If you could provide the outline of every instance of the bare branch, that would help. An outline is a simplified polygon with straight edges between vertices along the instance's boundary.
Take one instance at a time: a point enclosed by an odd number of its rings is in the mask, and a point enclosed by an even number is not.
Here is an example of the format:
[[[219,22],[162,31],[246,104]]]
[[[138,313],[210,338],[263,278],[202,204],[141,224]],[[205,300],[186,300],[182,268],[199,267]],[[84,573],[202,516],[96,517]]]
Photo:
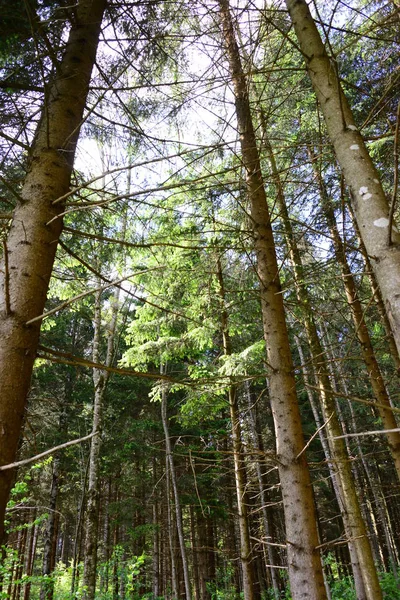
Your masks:
[[[27,459],[26,459],[12,463],[6,465],[0,466],[0,471],[4,471],[10,469],[19,467],[36,461],[42,458],[60,450],[76,444],[81,443],[90,439],[96,435],[98,435],[98,432],[94,432],[84,437],[78,439],[72,440],[63,444],[56,446],[44,452]]]

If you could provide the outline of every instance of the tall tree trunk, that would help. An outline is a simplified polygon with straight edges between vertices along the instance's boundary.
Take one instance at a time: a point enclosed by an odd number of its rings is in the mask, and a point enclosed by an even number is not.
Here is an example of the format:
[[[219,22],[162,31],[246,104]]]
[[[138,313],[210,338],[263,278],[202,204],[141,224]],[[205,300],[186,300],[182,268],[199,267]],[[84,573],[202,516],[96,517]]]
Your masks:
[[[248,410],[249,416],[248,421],[252,444],[256,452],[255,462],[260,503],[262,512],[262,518],[264,531],[266,539],[268,563],[266,567],[270,574],[274,596],[274,598],[279,598],[280,594],[279,577],[279,567],[271,531],[270,520],[267,507],[268,501],[266,491],[265,477],[262,471],[262,465],[260,459],[262,450],[257,425],[257,417],[255,413],[253,400],[251,396],[250,383],[246,381],[246,389],[248,400]]]
[[[27,577],[29,578],[32,576],[35,557],[36,549],[36,544],[38,532],[38,528],[34,522],[36,518],[37,513],[37,509],[35,507],[32,512],[32,524],[30,528],[29,536],[29,540],[27,544],[27,553],[25,565],[25,572]],[[28,580],[28,583],[25,584],[24,591],[23,600],[30,600],[31,585],[31,581]]]
[[[381,563],[381,551],[376,537],[375,516],[370,508],[370,501],[368,497],[368,493],[371,487],[368,481],[368,469],[363,450],[359,443],[359,439],[355,438],[358,448],[360,461],[353,461],[353,472],[355,481],[361,497],[361,505],[364,521],[368,526],[374,560],[375,564]],[[335,357],[331,349],[328,332],[323,325],[324,336],[321,338],[326,355],[330,358],[328,362],[328,366],[333,389],[337,395],[343,392],[343,396],[347,398],[350,396],[343,370],[339,361],[335,361]],[[350,422],[345,418],[338,398],[336,404],[339,421],[344,434],[351,432],[356,434],[357,428],[355,414],[351,401],[347,402],[350,414]],[[353,454],[350,443],[349,438],[346,436],[345,441],[348,455]],[[366,480],[366,486],[362,483]]]
[[[301,257],[292,228],[286,205],[284,193],[272,148],[266,135],[264,141],[268,151],[274,180],[276,187],[276,197],[283,224],[295,281],[297,299],[301,307],[304,320],[305,329],[314,367],[325,426],[327,432],[333,466],[339,482],[338,489],[341,495],[340,508],[347,514],[344,518],[350,534],[350,539],[354,539],[354,545],[356,549],[361,569],[367,600],[376,600],[382,598],[382,594],[358,498],[344,441],[339,437],[343,434],[336,412],[336,408],[324,352],[318,334],[307,289],[304,283],[304,272]]]
[[[167,512],[167,532],[170,560],[170,576],[172,596],[173,600],[178,600],[177,564],[176,566],[175,545],[174,543],[176,530],[174,526],[173,512],[171,509],[170,471],[169,456],[166,454],[166,490]],[[165,586],[169,588],[169,585]]]
[[[26,547],[27,533],[27,529],[25,526],[19,533],[17,550],[18,554],[17,563],[15,573],[14,582],[11,599],[9,600],[19,600],[21,591],[21,580],[23,572]]]
[[[307,394],[313,414],[321,444],[328,467],[333,487],[339,508],[343,519],[344,529],[347,540],[356,592],[357,600],[366,600],[366,593],[359,560],[356,548],[352,539],[351,528],[347,518],[347,514],[343,507],[343,495],[340,488],[340,481],[335,472],[328,442],[325,435],[316,402],[313,395],[310,385],[310,379],[302,348],[300,339],[295,335],[295,341],[297,346],[302,367],[303,377]]]
[[[196,536],[195,517],[195,513],[193,505],[191,505],[189,510],[190,518],[191,545],[192,557],[192,568],[193,576],[192,578],[194,586],[194,600],[201,600],[200,586],[199,573],[199,555]]]
[[[191,585],[189,573],[189,567],[187,557],[184,532],[183,527],[182,511],[181,507],[174,463],[170,438],[167,411],[167,391],[165,387],[163,387],[162,394],[161,413],[165,439],[166,451],[167,460],[168,460],[175,506],[176,520],[176,524],[182,561],[184,579],[186,600],[191,600]]]
[[[234,504],[234,495],[235,485],[232,473],[234,473],[233,457],[228,444],[227,436],[224,436],[222,443],[222,449],[223,453],[226,457],[225,475],[223,476],[222,485],[223,489],[226,490],[225,499],[227,507],[227,512],[229,516],[225,525],[222,535],[224,542],[224,559],[222,564],[222,568],[224,572],[231,570],[231,577],[226,579],[226,585],[234,589],[234,596],[235,600],[240,599],[240,577],[241,571],[237,559],[239,552],[237,541],[236,523],[234,516],[238,513]]]
[[[152,576],[152,592],[155,599],[160,595],[160,545],[158,523],[158,505],[155,501],[152,506],[153,530],[153,538],[152,561],[152,567],[153,571]]]
[[[46,525],[44,536],[42,575],[44,579],[41,586],[40,595],[40,600],[52,600],[54,593],[54,580],[52,576],[55,563],[54,546],[58,520],[58,514],[56,511],[60,485],[60,480],[62,476],[61,470],[63,457],[62,453],[57,453],[54,458],[53,463],[53,469],[49,502],[49,514]],[[63,398],[60,402],[60,410],[58,430],[58,438],[63,442],[67,436],[68,430],[68,404],[71,400],[72,396],[74,375],[69,369],[65,382]]]
[[[74,597],[78,586],[79,574],[79,570],[80,550],[82,538],[82,528],[85,504],[86,492],[86,485],[89,466],[89,461],[87,461],[87,466],[85,469],[85,475],[83,479],[82,491],[82,495],[78,503],[74,542],[72,561],[72,566],[71,583],[70,592],[73,599]]]
[[[104,500],[105,507],[104,508],[103,533],[102,548],[102,555],[101,559],[104,565],[101,577],[100,588],[101,593],[106,594],[108,593],[109,581],[109,570],[110,548],[110,523],[109,506],[111,501],[112,481],[111,475],[107,479],[106,494]]]
[[[246,469],[241,434],[241,427],[236,386],[230,385],[228,392],[231,426],[232,444],[234,467],[238,518],[240,538],[240,560],[242,569],[243,587],[244,600],[253,600],[255,580],[254,567],[250,537],[250,531],[247,501]],[[220,316],[224,355],[229,356],[232,352],[232,348],[229,330],[228,315],[226,308],[225,288],[222,268],[220,257],[216,257],[216,272],[218,283],[218,293],[221,303]]]
[[[118,574],[119,566],[119,554],[118,549],[120,529],[118,522],[117,522],[114,529],[113,544],[114,551],[113,554],[113,562],[112,585],[112,600],[119,600],[119,582],[120,582]],[[118,501],[118,488],[116,491],[116,501]]]
[[[382,323],[384,327],[387,341],[393,362],[397,370],[397,374],[400,375],[400,359],[399,354],[385,307],[380,289],[377,282],[369,257],[364,244],[360,236],[353,212],[350,205],[350,214],[354,228],[358,238],[360,246],[360,251],[363,256],[365,262],[367,274],[370,281],[371,288],[375,303],[381,318]]]
[[[52,600],[54,592],[54,580],[52,576],[53,552],[53,541],[55,533],[56,519],[56,510],[59,487],[59,471],[60,461],[58,456],[56,456],[53,463],[53,469],[50,494],[49,503],[49,515],[47,520],[44,539],[42,575],[44,579],[41,585],[40,594],[40,600]]]
[[[398,285],[400,278],[400,236],[394,228],[389,232],[389,207],[385,193],[362,136],[357,129],[351,109],[341,87],[338,71],[338,66],[334,56],[329,57],[315,23],[305,0],[285,0],[290,14],[313,87],[323,113],[328,133],[347,184],[351,191],[352,205],[361,236],[371,261],[383,298],[398,350],[400,351],[400,296]]]
[[[293,600],[307,599],[326,600],[326,594],[320,556],[316,548],[318,541],[315,509],[309,471],[304,451],[304,442],[287,330],[271,224],[250,110],[247,83],[242,67],[233,29],[227,0],[219,0],[225,45],[234,89],[236,112],[239,130],[243,165],[245,169],[251,216],[254,232],[264,331],[267,349],[267,359],[270,369],[270,397],[276,432],[277,454],[285,515],[288,556],[288,567]]]
[[[152,510],[153,534],[152,563],[152,590],[154,598],[160,597],[160,580],[161,582],[160,574],[160,552],[161,544],[159,518],[159,501],[156,496],[153,501]],[[157,458],[153,455],[152,460],[153,489],[157,490]]]
[[[198,560],[199,582],[199,596],[200,600],[211,600],[211,591],[207,585],[215,581],[215,562],[214,549],[216,545],[214,539],[214,530],[212,518],[198,511],[196,517],[196,526],[198,545]]]
[[[0,420],[0,465],[11,463],[15,460],[32,370],[36,354],[40,328],[40,320],[26,324],[43,313],[58,240],[62,230],[62,218],[56,218],[63,210],[63,202],[53,202],[68,192],[78,136],[88,92],[88,87],[95,58],[103,14],[107,0],[80,0],[76,9],[65,51],[54,80],[49,86],[45,106],[31,150],[29,167],[14,215],[6,246],[7,259],[3,261],[1,272],[0,311]],[[0,541],[4,532],[3,525],[4,515],[13,476],[13,470],[0,471]]]
[[[313,151],[309,149],[320,192],[321,205],[333,240],[335,255],[341,269],[343,283],[353,320],[355,329],[360,345],[361,353],[366,366],[370,382],[377,404],[376,409],[382,421],[383,428],[388,431],[386,436],[400,482],[400,431],[389,431],[397,428],[397,423],[391,406],[391,402],[376,358],[364,316],[364,311],[358,295],[355,281],[348,263],[343,243],[338,230],[335,215],[324,184],[321,174],[317,168]]]
[[[90,457],[89,464],[86,518],[85,522],[86,526],[84,568],[84,600],[95,600],[97,558],[99,493],[101,437],[102,432],[104,400],[110,372],[105,372],[98,369],[93,369],[93,379],[95,390],[94,399],[92,433],[95,434],[91,441]],[[105,361],[106,366],[111,366],[114,356],[117,323],[119,307],[119,290],[117,290],[112,301],[111,316],[107,331],[107,349]],[[101,291],[96,293],[94,323],[93,356],[93,362],[98,363],[100,359],[100,347],[102,335],[102,300]]]

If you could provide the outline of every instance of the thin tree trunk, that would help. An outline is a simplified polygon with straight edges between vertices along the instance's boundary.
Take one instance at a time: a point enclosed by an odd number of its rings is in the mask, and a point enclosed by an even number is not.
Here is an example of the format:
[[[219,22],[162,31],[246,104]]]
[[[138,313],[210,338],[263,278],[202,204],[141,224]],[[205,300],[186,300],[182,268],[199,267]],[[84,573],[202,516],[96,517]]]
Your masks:
[[[89,461],[87,461],[85,472],[82,484],[82,496],[78,505],[76,525],[73,551],[71,585],[71,595],[74,599],[76,590],[78,586],[79,574],[79,570],[80,550],[82,538],[82,529],[85,505],[86,492],[86,488],[89,466]]]
[[[110,548],[110,526],[109,505],[111,501],[112,480],[110,475],[107,480],[107,488],[105,500],[103,531],[102,559],[104,567],[101,578],[100,586],[101,592],[107,594],[109,585],[109,570]]]
[[[305,0],[285,0],[287,5],[314,90],[319,102],[324,116],[327,129],[346,182],[350,189],[352,205],[361,236],[371,261],[382,295],[398,350],[400,351],[400,296],[398,286],[400,279],[400,236],[394,228],[389,233],[389,207],[385,193],[362,136],[357,129],[352,112],[346,97],[342,91],[335,57],[329,57],[315,23]]]
[[[228,571],[228,566],[232,573],[230,579],[226,579],[226,585],[234,588],[235,595],[234,596],[235,600],[239,599],[241,586],[240,581],[241,570],[238,563],[237,558],[239,551],[237,544],[236,521],[233,517],[237,514],[236,506],[234,508],[235,484],[232,474],[234,472],[233,459],[232,455],[228,446],[228,441],[227,436],[224,436],[222,445],[223,453],[227,458],[226,460],[225,475],[223,478],[222,487],[226,490],[225,499],[227,507],[227,511],[229,516],[222,536],[224,540],[224,558],[222,566],[224,572]]]
[[[169,464],[169,469],[171,478],[175,507],[177,529],[182,562],[184,579],[186,600],[191,600],[191,587],[185,541],[183,526],[182,512],[180,502],[175,469],[169,433],[167,410],[167,390],[163,386],[161,407],[162,423],[165,437],[166,453]]]
[[[40,600],[52,600],[54,592],[54,579],[52,578],[53,550],[53,539],[55,534],[56,516],[56,510],[59,486],[59,469],[60,461],[58,455],[55,456],[53,464],[53,470],[49,503],[49,515],[47,521],[44,539],[42,574],[44,580],[42,583],[40,593]]]
[[[21,592],[21,580],[23,572],[26,547],[27,535],[27,529],[25,526],[20,532],[19,538],[18,549],[17,547],[18,555],[17,564],[15,574],[15,580],[13,588],[12,596],[12,600],[19,600]]]
[[[293,600],[307,599],[326,600],[326,593],[320,557],[316,548],[318,541],[315,509],[309,471],[304,451],[304,442],[287,330],[271,224],[250,110],[247,83],[243,71],[235,38],[227,0],[219,0],[225,45],[234,89],[236,113],[240,135],[243,165],[245,169],[251,216],[254,232],[264,331],[267,349],[267,359],[270,369],[270,397],[275,426],[278,460],[288,544],[288,568]]]
[[[241,436],[241,428],[236,386],[231,385],[228,390],[228,394],[230,413],[233,455],[238,518],[240,538],[240,560],[242,569],[243,585],[243,594],[245,600],[253,600],[255,580],[254,567],[250,537],[250,531],[247,502],[246,468],[244,458],[243,448]],[[219,256],[216,257],[216,272],[218,283],[218,294],[221,302],[220,315],[224,355],[229,356],[232,352],[232,348],[229,330],[228,315],[225,304],[225,289],[221,262]]]
[[[159,502],[157,497],[155,497],[152,507],[153,537],[152,560],[152,590],[154,598],[160,597],[160,547],[161,543],[160,538],[159,511]],[[152,456],[152,462],[153,490],[154,495],[157,488],[157,460],[156,456]]]
[[[25,572],[27,577],[32,577],[35,556],[36,546],[37,532],[37,528],[36,524],[31,525],[29,539],[27,545],[28,548],[25,566]],[[30,596],[31,588],[31,582],[29,581],[25,584],[24,591],[23,600],[29,600]],[[32,512],[32,521],[34,524],[36,517],[37,513],[37,509],[35,507]]]
[[[264,531],[267,543],[267,554],[269,566],[265,567],[269,570],[274,595],[275,599],[280,597],[280,588],[278,578],[278,562],[274,546],[270,543],[274,541],[271,534],[271,529],[267,506],[268,502],[267,495],[265,490],[266,486],[264,480],[261,463],[259,458],[261,451],[259,439],[259,435],[257,429],[257,420],[253,405],[250,388],[250,383],[246,382],[249,416],[248,420],[252,444],[256,452],[255,462],[260,503],[262,511],[262,516]]]
[[[52,600],[54,593],[54,580],[52,576],[56,561],[55,552],[55,539],[58,527],[58,514],[56,511],[60,485],[60,479],[62,479],[61,467],[62,463],[62,453],[57,453],[54,458],[53,463],[53,469],[49,502],[49,514],[46,525],[44,536],[44,541],[42,571],[43,580],[40,591],[40,600]],[[65,380],[64,393],[60,405],[60,409],[58,429],[58,435],[61,441],[64,441],[67,436],[68,430],[68,404],[72,397],[73,383],[73,377],[71,371],[69,371]]]
[[[367,274],[370,281],[371,288],[375,303],[381,318],[382,323],[384,327],[391,357],[396,368],[398,375],[400,375],[400,359],[399,354],[385,307],[382,297],[371,263],[370,259],[360,236],[359,231],[354,218],[353,211],[350,209],[350,213],[355,230],[359,241],[361,254],[362,254],[365,262]]]
[[[347,514],[344,518],[350,534],[350,540],[354,540],[365,588],[367,600],[377,600],[382,597],[380,586],[358,498],[344,441],[340,437],[343,433],[338,419],[324,352],[318,334],[307,289],[304,283],[304,272],[301,257],[292,228],[285,201],[284,193],[272,148],[266,135],[264,140],[269,156],[274,180],[276,187],[276,197],[279,208],[294,274],[297,298],[302,310],[307,338],[313,362],[326,430],[328,434],[328,440],[333,466],[339,482],[338,488],[341,499],[340,508]]]
[[[375,564],[381,563],[382,553],[376,535],[375,516],[370,509],[371,504],[367,492],[370,488],[368,473],[369,471],[361,445],[359,443],[359,438],[356,438],[358,447],[360,461],[362,466],[357,462],[353,462],[353,471],[355,480],[362,500],[361,505],[364,521],[368,526],[371,542],[371,547],[373,554]],[[337,395],[342,387],[345,397],[349,397],[349,392],[342,368],[340,362],[336,361],[329,343],[329,334],[323,325],[324,337],[321,338],[326,355],[330,358],[328,365],[333,389]],[[351,432],[356,433],[357,428],[354,410],[351,401],[347,402],[350,414],[350,429],[348,423],[343,414],[339,400],[337,399],[336,403],[338,418],[344,434]],[[348,455],[352,455],[349,438],[346,436],[345,441]],[[366,486],[362,483],[366,480]],[[328,343],[324,342],[325,337]],[[333,368],[336,364],[336,370]],[[341,384],[339,387],[338,380]]]
[[[57,245],[62,229],[62,218],[56,218],[63,210],[63,202],[53,203],[68,192],[78,136],[88,91],[88,87],[95,58],[103,13],[107,0],[80,0],[76,9],[65,51],[54,80],[49,86],[45,108],[31,150],[29,167],[16,209],[6,244],[7,259],[0,270],[1,281],[0,290],[0,396],[0,465],[9,464],[15,461],[32,370],[39,338],[40,320],[26,326],[31,319],[40,316],[43,312]],[[3,536],[4,514],[14,474],[13,470],[0,471],[0,542]]]
[[[88,478],[87,505],[85,522],[86,526],[84,570],[84,600],[94,600],[95,596],[97,559],[99,492],[100,457],[103,420],[103,411],[105,394],[109,378],[109,372],[105,372],[98,369],[93,369],[93,378],[95,390],[92,431],[96,435],[92,438],[91,443]],[[114,356],[116,336],[116,330],[119,308],[119,290],[116,291],[112,302],[111,317],[107,330],[107,349],[105,361],[106,366],[111,366]],[[98,363],[100,359],[100,346],[102,334],[102,300],[101,291],[96,293],[95,302],[93,352],[93,362]]]
[[[195,518],[195,514],[194,510],[193,505],[191,505],[189,515],[190,513],[190,521],[191,543],[192,557],[193,577],[192,577],[194,585],[195,596],[195,600],[201,600],[200,590],[199,575],[199,563],[198,556],[199,556],[196,537]]]
[[[170,554],[171,576],[172,594],[173,600],[177,600],[178,596],[177,571],[174,543],[176,529],[174,526],[174,522],[171,507],[170,475],[170,470],[169,457],[166,453],[166,489],[167,511],[167,527],[169,550]]]
[[[316,426],[319,433],[319,437],[324,454],[328,467],[334,491],[343,520],[344,528],[349,551],[356,592],[357,600],[366,600],[366,594],[359,560],[356,548],[352,539],[350,523],[348,523],[347,514],[343,507],[342,493],[340,486],[340,481],[335,472],[327,439],[324,433],[318,410],[310,385],[310,380],[300,340],[296,335],[295,340],[297,346],[302,367],[303,377],[307,394],[313,414]]]
[[[112,600],[119,600],[119,578],[118,574],[119,564],[119,552],[118,554],[117,549],[119,542],[119,527],[118,522],[115,526],[113,540],[113,546],[114,550],[113,555],[113,565],[112,588]],[[116,502],[118,499],[118,489],[116,495]]]
[[[153,525],[154,528],[153,533],[153,541],[152,564],[153,569],[152,580],[152,590],[154,598],[160,597],[160,546],[159,541],[158,518],[158,506],[155,501],[152,507]]]
[[[355,281],[347,261],[343,243],[338,230],[333,209],[326,190],[321,174],[316,167],[314,152],[309,149],[320,192],[321,205],[333,240],[336,259],[341,267],[343,284],[353,319],[355,329],[360,345],[362,356],[366,366],[370,382],[377,404],[376,410],[381,418],[384,430],[392,430],[397,428],[397,423],[391,406],[391,402],[376,358],[364,317],[364,312],[357,291]],[[400,432],[391,431],[386,434],[390,450],[400,482]]]

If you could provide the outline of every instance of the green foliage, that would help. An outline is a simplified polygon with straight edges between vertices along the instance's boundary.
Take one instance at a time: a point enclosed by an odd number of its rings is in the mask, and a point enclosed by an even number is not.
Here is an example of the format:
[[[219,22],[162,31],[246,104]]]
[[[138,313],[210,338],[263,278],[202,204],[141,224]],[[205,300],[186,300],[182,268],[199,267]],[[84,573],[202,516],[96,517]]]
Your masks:
[[[391,572],[380,573],[380,580],[385,600],[400,600],[400,579]]]
[[[353,577],[347,576],[340,579],[334,581],[331,585],[331,594],[332,600],[356,600],[356,595],[354,586]]]

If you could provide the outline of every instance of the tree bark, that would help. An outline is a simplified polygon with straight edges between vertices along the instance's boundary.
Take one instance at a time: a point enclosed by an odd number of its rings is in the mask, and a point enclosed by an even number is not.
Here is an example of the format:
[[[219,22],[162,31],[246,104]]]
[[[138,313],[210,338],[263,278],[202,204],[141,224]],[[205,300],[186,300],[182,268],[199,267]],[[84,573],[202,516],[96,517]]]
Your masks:
[[[267,554],[269,565],[266,567],[269,572],[272,584],[274,598],[279,598],[280,594],[278,562],[274,546],[270,542],[274,542],[271,532],[270,519],[268,512],[268,501],[265,489],[267,487],[264,480],[265,478],[262,470],[262,466],[260,458],[262,450],[257,425],[257,417],[254,410],[253,401],[251,396],[250,383],[246,382],[246,389],[248,400],[248,422],[252,444],[256,452],[255,463],[260,502],[262,513],[262,518],[265,536],[267,541]]]
[[[375,303],[381,318],[381,320],[385,330],[386,338],[391,356],[398,375],[400,375],[400,359],[399,354],[388,317],[382,297],[381,292],[376,279],[375,274],[372,268],[371,262],[360,235],[352,210],[350,210],[350,214],[360,245],[360,251],[364,258],[366,269]]]
[[[178,600],[177,564],[176,566],[175,546],[174,544],[176,528],[174,526],[173,512],[171,508],[170,473],[169,457],[166,453],[166,489],[167,511],[167,531],[170,560],[170,579],[172,596],[173,600]]]
[[[104,399],[110,372],[93,369],[93,377],[95,391],[92,432],[97,434],[92,438],[91,443],[88,477],[87,505],[85,522],[86,526],[84,568],[84,600],[95,600],[97,558],[99,491],[101,437],[103,422]],[[117,322],[119,307],[119,290],[116,291],[112,301],[111,317],[107,332],[107,350],[105,360],[106,366],[111,366],[114,356]],[[95,305],[93,352],[93,362],[98,363],[100,359],[101,325],[102,316],[101,293],[97,291]]]
[[[171,477],[172,487],[175,505],[176,520],[176,524],[182,561],[184,579],[186,600],[191,600],[191,587],[185,541],[183,526],[182,511],[180,502],[175,469],[169,432],[167,412],[167,394],[165,386],[162,391],[162,402],[161,407],[162,423],[164,431],[166,448],[166,454],[169,465],[169,469]]]
[[[305,0],[285,0],[290,14],[313,87],[325,119],[326,126],[346,182],[350,189],[352,205],[361,236],[371,261],[383,298],[398,350],[400,351],[400,296],[398,285],[400,278],[400,236],[394,228],[389,235],[389,208],[385,193],[362,136],[357,129],[352,112],[346,97],[342,91],[335,58],[329,57],[315,23]]]
[[[288,565],[292,596],[294,600],[307,599],[326,600],[326,593],[320,557],[316,547],[318,543],[315,509],[309,471],[304,451],[304,442],[287,330],[271,224],[250,110],[247,83],[243,71],[235,38],[227,0],[219,0],[225,45],[234,89],[236,113],[239,130],[243,165],[246,172],[246,181],[255,240],[255,250],[257,258],[257,273],[259,280],[264,332],[267,349],[267,359],[270,369],[270,397],[276,432],[277,454],[285,515],[288,556]]]
[[[25,565],[25,571],[27,578],[32,576],[35,557],[36,549],[36,545],[38,533],[38,526],[34,523],[37,515],[37,510],[35,507],[32,511],[32,524],[30,528],[29,539],[27,546],[28,550]],[[31,581],[28,581],[25,585],[24,589],[23,600],[30,600],[31,585]]]
[[[390,451],[394,462],[398,477],[400,482],[400,432],[390,431],[397,428],[397,423],[392,408],[391,403],[378,362],[376,358],[364,316],[364,311],[358,295],[355,281],[348,263],[343,243],[337,227],[335,215],[326,190],[321,174],[316,167],[314,151],[309,149],[320,192],[321,205],[332,237],[336,258],[341,268],[343,284],[353,320],[356,334],[360,344],[361,353],[367,369],[368,375],[374,396],[378,404],[376,409],[382,421],[383,429],[389,430],[386,435]]]
[[[243,592],[244,600],[254,600],[254,595],[255,576],[254,573],[254,564],[252,554],[252,547],[250,539],[250,531],[247,502],[246,468],[242,442],[240,418],[237,395],[237,390],[235,386],[231,385],[228,391],[228,397],[230,413],[233,457],[234,465],[236,496],[237,500],[237,513],[239,526],[240,540],[240,561],[242,569],[243,587]],[[232,350],[228,320],[228,315],[225,304],[225,289],[221,262],[219,256],[216,257],[216,272],[218,283],[218,293],[221,303],[220,316],[224,355],[228,356],[232,354]]]
[[[42,583],[40,591],[40,600],[52,600],[54,592],[54,580],[52,576],[53,552],[53,540],[55,532],[56,518],[56,510],[59,487],[59,471],[60,461],[57,455],[54,460],[49,503],[49,515],[47,520],[44,540],[42,574],[44,580]]]
[[[319,432],[319,437],[326,461],[328,466],[333,488],[341,514],[343,519],[344,529],[347,540],[355,586],[357,596],[357,600],[367,600],[360,563],[355,545],[351,538],[351,528],[347,518],[347,514],[343,507],[342,492],[340,486],[340,481],[334,469],[330,450],[319,414],[316,402],[311,389],[309,375],[301,345],[300,339],[295,335],[295,341],[297,346],[302,367],[303,377],[307,394],[317,428]]]
[[[382,598],[382,594],[358,498],[349,462],[348,454],[343,439],[338,439],[343,434],[336,412],[336,408],[324,353],[318,334],[307,289],[304,283],[304,273],[301,256],[297,245],[289,217],[283,190],[270,141],[265,137],[264,142],[268,151],[273,175],[276,187],[276,196],[279,209],[284,228],[286,240],[292,265],[298,302],[302,309],[306,334],[315,371],[320,400],[327,433],[333,467],[339,483],[338,488],[341,495],[340,508],[346,513],[343,517],[350,535],[350,540],[354,540],[365,588],[367,600],[378,600]]]
[[[27,326],[26,323],[43,313],[58,240],[62,230],[62,218],[55,218],[63,211],[63,202],[53,203],[68,192],[76,147],[97,47],[106,0],[79,0],[66,48],[55,79],[49,86],[45,108],[31,150],[28,170],[6,243],[7,260],[3,261],[1,274],[0,311],[0,337],[2,341],[0,348],[0,465],[9,464],[15,461],[33,365],[35,359],[40,329],[40,320]],[[0,541],[4,535],[3,520],[14,470],[0,471]]]

